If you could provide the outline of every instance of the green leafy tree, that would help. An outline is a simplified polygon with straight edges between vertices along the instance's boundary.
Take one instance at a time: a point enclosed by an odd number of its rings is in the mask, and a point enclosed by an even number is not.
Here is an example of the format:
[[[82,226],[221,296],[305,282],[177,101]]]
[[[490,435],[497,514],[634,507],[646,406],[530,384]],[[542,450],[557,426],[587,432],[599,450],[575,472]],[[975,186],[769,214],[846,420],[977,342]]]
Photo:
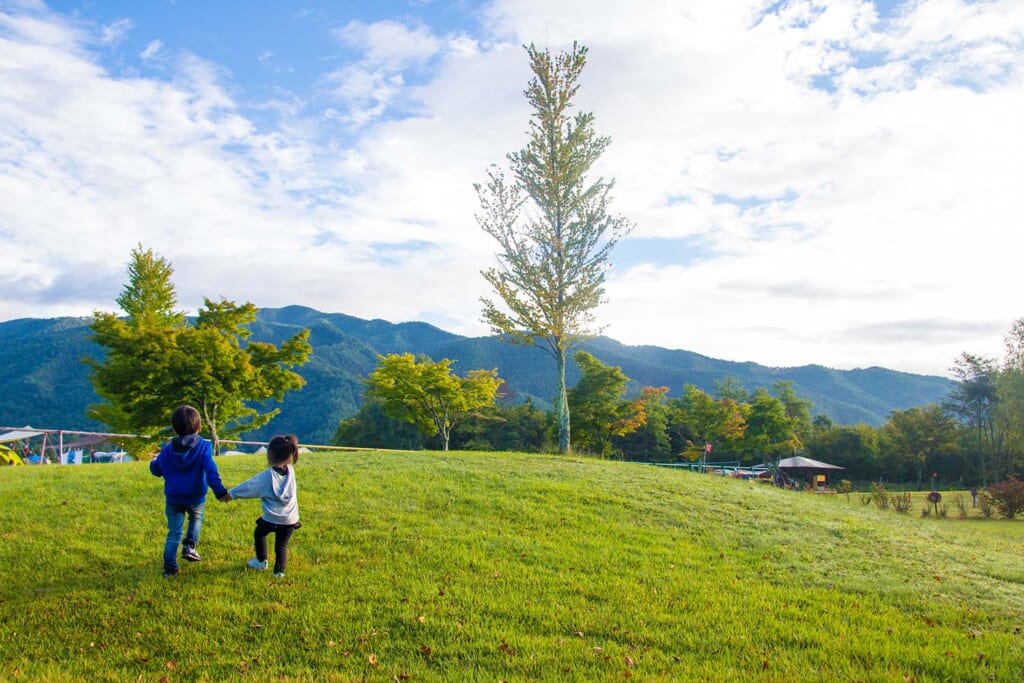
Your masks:
[[[645,418],[644,424],[631,433],[623,436],[620,440],[623,453],[626,459],[659,462],[668,462],[676,459],[672,450],[669,429],[669,407],[665,400],[669,387],[643,387],[640,394]]]
[[[772,390],[775,396],[782,402],[787,416],[792,422],[794,430],[802,442],[809,440],[813,433],[813,425],[810,413],[814,403],[806,399],[799,397],[795,390],[793,381],[779,380],[772,384]]]
[[[249,341],[248,325],[255,321],[257,310],[252,303],[238,304],[225,300],[217,302],[206,299],[194,325],[180,327],[177,331],[177,341],[167,363],[173,371],[162,376],[163,393],[168,396],[181,396],[181,402],[197,407],[217,451],[221,438],[232,438],[265,425],[280,412],[279,408],[264,408],[262,404],[271,399],[281,401],[287,392],[300,389],[306,381],[292,369],[305,363],[310,353],[309,330],[304,329],[278,346],[270,343]]]
[[[568,393],[569,406],[575,416],[573,423],[573,440],[580,447],[600,455],[611,455],[613,438],[629,434],[645,423],[646,417],[644,413],[642,400],[628,402],[623,399],[629,379],[620,368],[606,365],[587,352],[579,350],[573,357],[581,373],[579,381]]]
[[[750,393],[742,384],[737,376],[729,375],[719,380],[714,381],[715,396],[720,399],[732,399],[736,405],[748,403],[752,398]]]
[[[711,443],[716,454],[734,452],[746,429],[746,419],[740,406],[731,398],[715,399],[693,384],[686,384],[683,389],[683,396],[675,403],[672,421],[673,429],[682,439],[680,454],[684,459],[695,461],[705,454],[705,445]]]
[[[571,450],[570,410],[565,375],[568,352],[579,342],[597,333],[594,310],[603,300],[605,279],[612,247],[632,228],[625,218],[608,213],[612,181],[587,179],[588,172],[611,142],[609,138],[595,134],[592,113],[569,113],[586,60],[587,48],[574,44],[571,51],[553,56],[532,46],[526,47],[533,76],[524,93],[532,109],[527,147],[507,156],[514,181],[507,182],[502,172],[492,167],[487,184],[475,185],[482,207],[476,218],[481,228],[498,242],[500,267],[481,271],[502,304],[483,298],[483,318],[495,333],[516,344],[539,345],[556,360],[559,392],[556,403],[559,450],[565,454]]]
[[[894,448],[906,457],[913,467],[916,475],[918,489],[922,489],[924,472],[936,456],[957,449],[957,430],[953,419],[937,403],[924,406],[892,411],[889,420],[884,427]]]
[[[504,401],[500,404],[487,407],[470,416],[453,431],[452,443],[455,448],[469,450],[510,451],[523,452],[543,452],[551,449],[548,436],[553,426],[553,414],[538,409],[530,400],[516,404],[511,404]]]
[[[1004,362],[997,376],[996,400],[993,412],[993,421],[996,431],[1001,435],[1000,444],[1001,455],[997,463],[997,479],[1016,474],[1018,478],[1024,471],[1024,389],[1024,318],[1015,321],[1004,340],[1005,348]]]
[[[447,452],[453,428],[466,416],[494,403],[497,391],[502,382],[497,376],[497,370],[471,370],[464,378],[453,374],[450,367],[453,361],[449,359],[434,361],[424,356],[417,359],[410,353],[378,356],[379,364],[367,379],[367,398],[379,400],[388,416],[414,424],[424,435],[439,435],[443,449]]]
[[[745,412],[746,428],[744,435],[744,448],[749,457],[765,462],[794,455],[803,448],[803,444],[797,432],[795,421],[786,414],[785,405],[777,398],[771,395],[762,387],[755,391],[752,401]]]
[[[416,450],[423,448],[423,436],[415,426],[407,422],[390,417],[385,411],[382,401],[369,399],[363,402],[356,414],[341,421],[338,425],[331,441],[333,445],[369,448]]]
[[[879,459],[880,451],[878,430],[870,425],[860,424],[849,426],[825,426],[815,417],[816,424],[813,435],[806,445],[809,453],[812,458],[843,467],[847,470],[846,474],[857,480],[875,480],[881,473]]]
[[[995,448],[996,434],[993,415],[998,398],[997,381],[998,369],[995,361],[989,358],[973,355],[965,352],[955,361],[954,365],[950,368],[958,382],[943,406],[974,430],[977,461],[981,471],[982,483],[987,485],[991,471],[992,454]]]
[[[94,312],[91,326],[92,340],[106,351],[103,361],[92,358],[82,359],[90,368],[94,391],[105,401],[89,407],[87,416],[102,422],[115,432],[150,436],[167,429],[174,405],[168,405],[168,397],[161,394],[157,380],[167,372],[167,359],[172,352],[176,341],[175,333],[185,322],[184,314],[176,310],[176,294],[171,279],[173,267],[169,261],[139,245],[131,251],[128,269],[128,281],[116,301],[124,316],[109,312]],[[144,441],[127,443],[129,450],[135,452],[147,447]]]
[[[262,406],[270,399],[282,400],[285,393],[303,386],[303,378],[290,369],[304,363],[309,356],[308,330],[301,331],[278,347],[271,343],[243,343],[250,336],[246,326],[254,321],[257,310],[252,304],[237,305],[226,300],[215,304],[207,300],[194,326],[175,310],[176,294],[171,279],[173,269],[169,261],[140,246],[132,251],[128,270],[129,280],[117,302],[125,316],[97,311],[92,322],[93,338],[106,351],[104,360],[84,359],[91,366],[94,389],[105,401],[90,408],[89,415],[118,431],[143,435],[154,435],[168,431],[171,412],[178,404],[189,403],[200,409],[205,429],[219,449],[219,438],[261,427],[280,411]]]

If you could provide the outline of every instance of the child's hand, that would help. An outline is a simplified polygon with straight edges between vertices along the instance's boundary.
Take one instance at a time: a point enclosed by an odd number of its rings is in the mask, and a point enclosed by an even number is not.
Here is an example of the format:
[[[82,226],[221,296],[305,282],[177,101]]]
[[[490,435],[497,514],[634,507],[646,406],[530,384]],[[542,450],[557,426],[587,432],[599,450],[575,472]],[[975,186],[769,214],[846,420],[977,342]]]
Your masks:
[[[218,501],[225,503],[229,502],[233,499],[229,493],[226,493],[222,496],[218,497]]]

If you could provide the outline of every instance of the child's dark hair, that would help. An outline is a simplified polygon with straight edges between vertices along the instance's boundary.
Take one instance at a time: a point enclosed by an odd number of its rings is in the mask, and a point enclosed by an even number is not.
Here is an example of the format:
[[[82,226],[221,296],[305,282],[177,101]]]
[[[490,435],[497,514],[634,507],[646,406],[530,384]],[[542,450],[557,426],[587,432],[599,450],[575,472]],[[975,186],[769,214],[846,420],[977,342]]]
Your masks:
[[[292,464],[296,464],[299,456],[297,436],[293,435],[276,435],[270,439],[267,449],[268,459],[275,464],[285,464],[290,460]]]
[[[197,433],[201,426],[200,414],[195,408],[189,405],[181,405],[175,409],[172,415],[172,426],[175,432],[179,436],[184,436]]]

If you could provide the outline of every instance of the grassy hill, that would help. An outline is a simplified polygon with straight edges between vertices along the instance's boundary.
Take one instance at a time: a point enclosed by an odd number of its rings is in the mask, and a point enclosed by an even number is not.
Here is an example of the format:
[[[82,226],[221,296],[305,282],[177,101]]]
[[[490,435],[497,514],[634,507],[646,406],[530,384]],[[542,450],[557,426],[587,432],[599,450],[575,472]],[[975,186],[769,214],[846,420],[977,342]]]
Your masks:
[[[186,564],[176,579],[160,575],[164,522],[161,484],[142,463],[109,466],[3,468],[1,474],[0,680],[72,680],[563,681],[1019,681],[1024,679],[1024,538],[1020,522],[923,518],[880,511],[847,498],[788,492],[753,483],[628,463],[517,454],[355,453],[306,455],[298,465],[302,528],[293,536],[288,575],[281,580],[245,569],[258,502],[208,503],[198,564]],[[266,466],[254,456],[218,459],[224,481],[235,483]]]
[[[547,406],[556,392],[553,360],[538,348],[517,347],[491,337],[465,338],[421,322],[394,323],[320,312],[300,305],[262,311],[251,329],[255,340],[278,343],[304,328],[310,328],[313,353],[301,372],[308,384],[300,391],[287,396],[280,415],[253,437],[263,439],[276,432],[295,432],[307,443],[328,443],[339,421],[354,414],[361,403],[364,387],[361,380],[375,368],[377,355],[406,352],[456,360],[455,371],[497,368],[508,389],[519,398],[534,397],[538,406]],[[641,386],[668,386],[672,396],[681,395],[684,384],[691,383],[712,392],[715,382],[734,375],[747,390],[770,386],[777,380],[792,380],[797,393],[814,404],[814,413],[826,413],[838,424],[882,424],[890,411],[933,402],[946,397],[952,385],[946,378],[908,374],[880,368],[844,371],[815,366],[776,368],[713,359],[690,352],[649,346],[628,346],[602,336],[582,346],[602,362],[622,368],[637,392]],[[0,321],[0,425],[72,429],[103,430],[103,425],[85,419],[86,407],[97,402],[82,356],[101,357],[102,350],[89,341],[88,318]],[[570,386],[578,379],[578,370],[571,363],[567,373]]]

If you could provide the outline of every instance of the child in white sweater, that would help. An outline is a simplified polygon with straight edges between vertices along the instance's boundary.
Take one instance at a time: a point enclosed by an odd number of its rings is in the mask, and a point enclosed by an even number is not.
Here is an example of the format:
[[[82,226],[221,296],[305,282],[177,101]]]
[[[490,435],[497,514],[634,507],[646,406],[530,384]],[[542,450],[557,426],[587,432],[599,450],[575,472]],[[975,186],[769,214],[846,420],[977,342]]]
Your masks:
[[[247,562],[247,567],[259,570],[267,570],[267,534],[275,533],[275,553],[274,576],[283,577],[286,569],[288,544],[293,531],[300,527],[295,471],[293,465],[298,461],[298,442],[294,435],[272,437],[267,448],[267,457],[269,468],[229,490],[230,499],[241,498],[261,498],[262,516],[256,520],[254,535],[255,557]]]

